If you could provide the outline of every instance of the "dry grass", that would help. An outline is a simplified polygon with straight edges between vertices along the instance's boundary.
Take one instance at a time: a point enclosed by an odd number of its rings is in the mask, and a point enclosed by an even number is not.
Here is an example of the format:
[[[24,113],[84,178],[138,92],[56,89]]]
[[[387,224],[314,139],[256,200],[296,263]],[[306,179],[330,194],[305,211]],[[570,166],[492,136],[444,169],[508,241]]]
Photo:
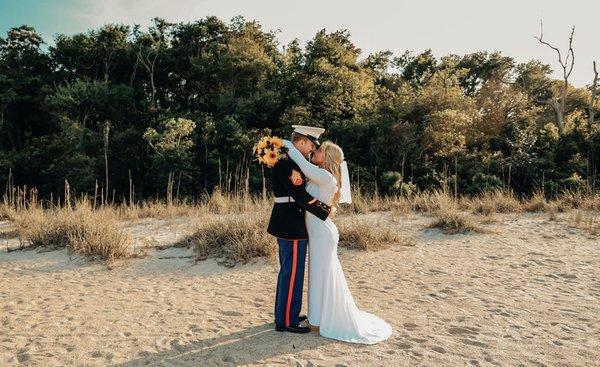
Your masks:
[[[195,217],[201,215],[201,213],[198,206],[186,203],[179,203],[176,205],[170,205],[160,201],[150,200],[135,205],[113,206],[104,206],[105,209],[109,208],[115,211],[116,216],[120,219],[129,220],[147,218],[158,218],[165,219],[185,216],[190,217]]]
[[[482,214],[488,216],[494,213],[517,213],[522,211],[522,205],[518,198],[513,194],[504,190],[496,190],[487,192],[472,198],[461,198],[459,207],[473,211],[475,213]]]
[[[268,197],[264,198],[260,197],[255,197],[248,195],[242,195],[232,194],[228,195],[222,194],[219,190],[215,190],[210,196],[206,196],[204,201],[201,204],[201,211],[207,214],[216,214],[221,215],[226,214],[253,213],[263,211],[272,207],[272,198]]]
[[[524,210],[528,212],[545,212],[548,208],[548,202],[542,192],[537,192],[522,204]]]
[[[551,202],[547,205],[546,210],[547,215],[548,213],[548,219],[551,221],[557,221],[558,219],[559,204],[555,202]]]
[[[99,260],[111,265],[117,259],[134,257],[140,255],[130,249],[130,240],[121,227],[112,210],[100,210],[94,211],[86,201],[79,201],[73,209],[65,208],[54,210],[44,210],[37,208],[32,208],[19,212],[15,217],[15,228],[22,245],[21,248],[29,247],[33,248],[40,247],[48,249],[68,248],[69,252],[82,255],[90,259]]]
[[[219,258],[222,264],[231,268],[237,263],[246,263],[253,258],[260,257],[266,257],[274,261],[277,255],[277,248],[275,239],[266,232],[268,217],[265,212],[251,214],[233,215],[214,217],[208,217],[197,225],[192,234],[179,243],[193,247],[196,261],[204,260],[210,257]]]
[[[586,224],[586,227],[591,234],[595,236],[599,236],[600,234],[600,220],[596,217],[590,217]]]
[[[414,244],[412,240],[401,235],[396,232],[388,225],[383,225],[378,222],[375,223],[365,218],[360,219],[355,217],[339,221],[339,245],[347,248],[363,250],[376,250],[386,248],[392,245],[412,246]]]
[[[548,200],[542,192],[537,192],[531,197],[521,200],[508,190],[495,190],[473,197],[464,197],[454,198],[450,195],[442,191],[422,192],[411,197],[404,197],[375,200],[376,208],[380,209],[385,208],[403,214],[413,211],[429,213],[434,213],[444,208],[455,207],[478,214],[489,216],[495,213],[519,213],[523,211],[532,212],[545,212],[552,216],[558,213],[574,209],[579,209],[587,211],[600,211],[600,195],[584,195],[580,193],[568,192],[552,200]],[[364,208],[366,203],[361,204]]]
[[[468,210],[478,214],[490,215],[494,213],[517,213],[522,211],[535,212],[547,212],[549,204],[554,203],[556,211],[563,212],[570,209],[593,210],[600,210],[600,194],[588,195],[577,192],[566,192],[553,200],[547,200],[541,191],[536,192],[531,198],[521,200],[508,190],[495,190],[473,197],[464,196],[455,198],[449,193],[439,190],[418,192],[410,196],[395,196],[383,197],[377,194],[366,194],[357,189],[353,193],[353,204],[343,205],[339,214],[347,214],[389,211],[399,215],[414,212],[433,213],[450,205],[454,205],[465,211]],[[220,215],[246,213],[261,211],[272,205],[272,197],[252,196],[244,192],[224,193],[217,189],[211,195],[207,194],[192,203],[182,199],[171,205],[159,200],[148,200],[138,203],[108,204],[94,203],[94,209],[113,210],[120,219],[192,217],[201,217],[208,214]],[[20,211],[41,207],[51,209],[69,206],[70,194],[66,191],[65,197],[69,198],[62,203],[46,202],[38,199],[36,189],[13,188],[13,195],[4,194],[4,199],[0,206],[0,219],[13,220]],[[80,200],[93,202],[93,199],[84,195]]]
[[[433,191],[431,192],[425,192],[418,195],[414,196],[411,200],[413,204],[412,206],[415,211],[418,211],[430,213],[434,213],[444,208],[453,207],[456,205],[456,201],[448,194],[442,191]]]
[[[434,222],[430,226],[430,228],[438,228],[447,234],[452,234],[472,232],[482,232],[483,230],[476,226],[474,222],[470,216],[453,207],[449,206],[438,210],[434,213],[435,218]]]
[[[13,221],[15,220],[17,211],[11,206],[3,203],[1,204],[0,205],[0,220],[9,220]]]
[[[577,210],[575,213],[574,218],[574,224],[576,227],[580,226],[583,220],[583,213],[581,210]]]
[[[272,205],[271,198],[263,198],[237,194],[224,194],[219,190],[215,190],[212,194],[203,196],[199,202],[194,203],[182,202],[175,204],[169,204],[159,201],[146,201],[139,204],[121,206],[113,208],[118,212],[119,219],[160,218],[189,217],[201,217],[209,214],[220,215],[246,213],[260,211]]]
[[[579,209],[575,211],[573,218],[573,227],[580,228],[588,231],[591,235],[596,236],[600,235],[600,216],[596,213],[598,212],[590,211],[585,212]]]
[[[557,202],[559,211],[566,211],[570,209],[576,209],[588,211],[600,211],[600,194],[592,195],[586,195],[582,193],[578,192],[571,191],[567,191],[560,196],[555,200]]]
[[[383,197],[377,194],[364,194],[359,190],[355,190],[352,194],[352,204],[343,204],[341,210],[341,214],[365,214],[370,212],[391,211],[406,213],[412,211],[412,203],[409,198],[400,196],[389,196]]]
[[[95,203],[85,196],[78,200],[72,200],[68,194],[64,203],[44,203],[38,199],[35,190],[13,189],[14,195],[6,195],[0,206],[0,219],[14,220],[16,231],[24,247],[67,248],[71,252],[108,262],[137,255],[130,249],[130,241],[121,228],[119,221],[143,218],[169,218],[180,217],[197,218],[202,220],[191,236],[173,246],[193,246],[196,260],[201,260],[210,256],[220,258],[225,265],[232,266],[239,262],[244,263],[255,257],[265,256],[276,260],[276,241],[265,232],[269,210],[272,206],[271,198],[253,197],[246,194],[225,194],[218,190],[204,196],[196,203],[182,201],[171,205],[160,201],[146,201],[134,204],[114,205]],[[553,200],[547,200],[541,191],[526,200],[520,200],[510,191],[498,190],[470,198],[464,197],[455,198],[443,191],[421,192],[410,196],[382,197],[378,195],[366,195],[357,190],[353,195],[353,204],[342,206],[339,215],[350,214],[337,222],[340,228],[340,246],[365,250],[374,250],[394,244],[410,245],[412,242],[395,233],[391,226],[353,217],[355,213],[391,211],[393,218],[415,212],[431,213],[436,217],[432,227],[440,228],[446,233],[456,233],[482,231],[467,212],[486,215],[484,221],[493,222],[493,213],[546,212],[551,220],[557,220],[557,213],[576,208],[575,226],[588,229],[592,234],[600,232],[600,226],[596,217],[582,214],[600,209],[600,195],[584,195],[574,192],[568,192]]]

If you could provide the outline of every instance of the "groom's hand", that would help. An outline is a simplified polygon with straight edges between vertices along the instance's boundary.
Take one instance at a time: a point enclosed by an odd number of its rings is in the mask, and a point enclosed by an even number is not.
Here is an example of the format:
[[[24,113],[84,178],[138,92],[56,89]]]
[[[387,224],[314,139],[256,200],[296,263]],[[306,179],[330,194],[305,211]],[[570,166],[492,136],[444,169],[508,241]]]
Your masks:
[[[307,211],[311,212],[313,214],[323,220],[327,219],[332,210],[332,207],[322,202],[315,198],[314,198],[307,203],[310,207],[312,210],[307,209]]]

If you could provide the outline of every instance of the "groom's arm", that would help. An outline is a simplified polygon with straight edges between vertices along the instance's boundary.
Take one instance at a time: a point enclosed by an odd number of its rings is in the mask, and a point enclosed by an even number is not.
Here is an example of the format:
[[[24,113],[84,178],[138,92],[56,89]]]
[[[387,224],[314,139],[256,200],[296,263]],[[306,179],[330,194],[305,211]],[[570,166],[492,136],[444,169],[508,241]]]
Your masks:
[[[318,217],[320,220],[326,220],[330,213],[331,207],[315,198],[306,192],[304,180],[300,182],[294,179],[293,174],[293,168],[288,162],[280,162],[273,167],[274,174],[281,182],[288,193],[299,206]]]

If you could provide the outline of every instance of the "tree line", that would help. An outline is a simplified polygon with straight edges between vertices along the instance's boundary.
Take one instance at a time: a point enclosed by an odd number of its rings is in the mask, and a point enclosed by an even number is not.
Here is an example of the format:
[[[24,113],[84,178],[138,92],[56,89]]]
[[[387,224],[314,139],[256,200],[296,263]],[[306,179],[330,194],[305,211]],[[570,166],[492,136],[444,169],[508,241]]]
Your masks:
[[[150,198],[194,198],[218,188],[228,192],[260,193],[268,183],[269,174],[252,159],[252,146],[263,133],[289,137],[292,123],[326,127],[325,139],[334,140],[344,149],[354,184],[364,190],[386,194],[409,194],[417,190],[444,189],[457,194],[476,194],[484,190],[503,188],[525,195],[541,189],[550,196],[568,190],[592,193],[600,187],[597,178],[600,161],[600,124],[594,115],[600,108],[596,92],[597,74],[590,73],[590,86],[578,88],[569,83],[573,32],[566,55],[544,39],[541,31],[538,47],[553,47],[565,78],[553,79],[550,65],[534,60],[521,64],[497,51],[435,57],[430,50],[395,55],[387,50],[363,56],[346,31],[320,31],[303,46],[296,40],[286,45],[279,43],[275,32],[263,30],[259,23],[238,16],[227,23],[212,16],[191,23],[172,23],[156,17],[147,29],[115,23],[74,35],[57,35],[49,47],[35,29],[26,25],[10,29],[0,40],[0,183],[6,187],[20,186],[35,187],[41,197],[60,196],[67,180],[70,189],[80,193],[102,193],[103,198],[116,197],[115,201]]]

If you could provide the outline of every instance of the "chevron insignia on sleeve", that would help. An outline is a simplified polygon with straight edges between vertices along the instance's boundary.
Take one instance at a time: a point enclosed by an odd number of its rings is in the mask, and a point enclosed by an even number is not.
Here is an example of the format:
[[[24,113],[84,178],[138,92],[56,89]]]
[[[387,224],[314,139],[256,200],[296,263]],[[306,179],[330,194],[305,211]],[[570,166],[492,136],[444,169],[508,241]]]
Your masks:
[[[290,176],[290,179],[293,185],[298,186],[302,185],[303,181],[302,175],[297,171],[298,170],[293,169]]]

